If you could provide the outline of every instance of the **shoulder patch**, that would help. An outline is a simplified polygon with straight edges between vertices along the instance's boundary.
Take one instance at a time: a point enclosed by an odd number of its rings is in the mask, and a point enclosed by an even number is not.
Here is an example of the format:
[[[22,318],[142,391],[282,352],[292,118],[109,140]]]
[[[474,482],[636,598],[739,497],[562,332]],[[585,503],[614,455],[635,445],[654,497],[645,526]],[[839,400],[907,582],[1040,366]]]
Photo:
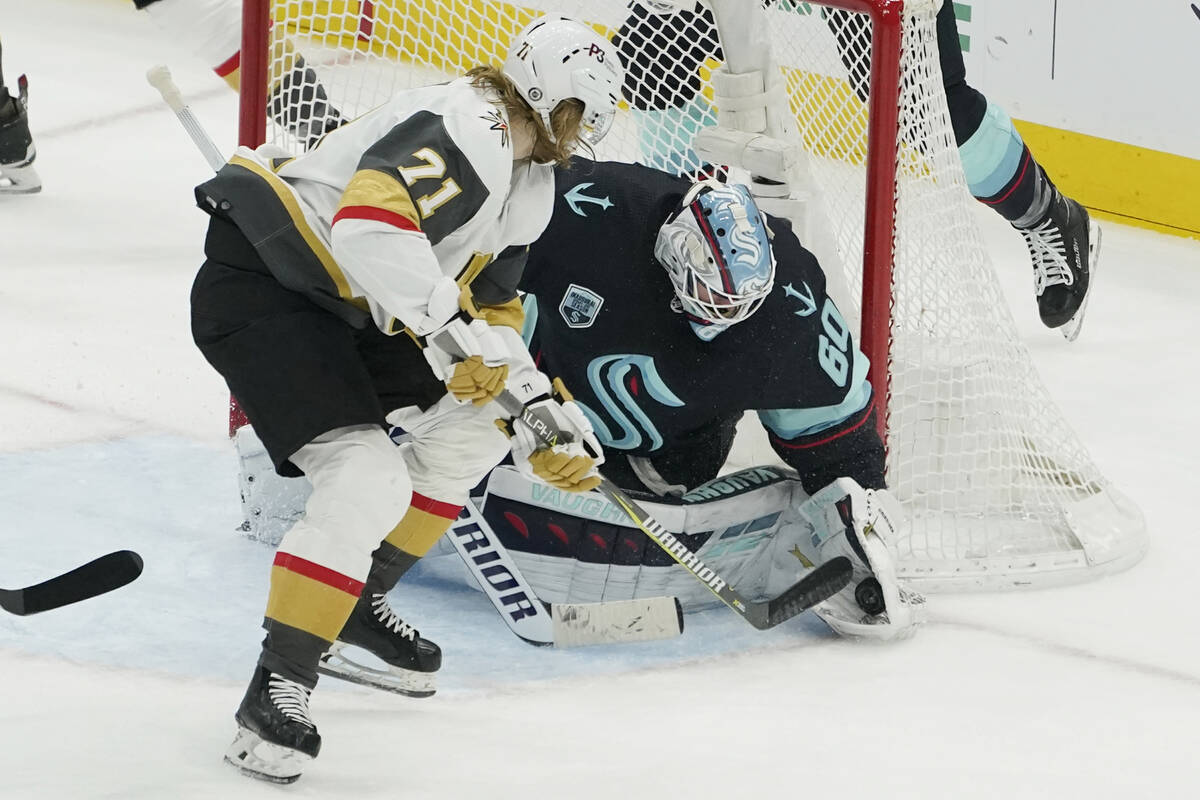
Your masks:
[[[560,303],[559,308],[561,315],[569,328],[583,328],[590,327],[595,321],[599,311],[605,299],[586,287],[572,283],[568,287]]]

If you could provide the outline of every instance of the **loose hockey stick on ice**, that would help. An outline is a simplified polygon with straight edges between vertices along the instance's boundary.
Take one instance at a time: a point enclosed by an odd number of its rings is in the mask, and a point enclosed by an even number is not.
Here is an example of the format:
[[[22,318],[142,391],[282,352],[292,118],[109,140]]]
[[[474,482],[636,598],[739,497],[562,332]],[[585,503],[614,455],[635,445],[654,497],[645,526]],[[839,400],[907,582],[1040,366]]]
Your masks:
[[[17,615],[28,615],[46,611],[77,602],[117,589],[133,581],[142,573],[143,561],[137,553],[127,550],[110,553],[66,573],[39,584],[20,589],[0,589],[0,608]]]
[[[675,637],[683,633],[682,609],[675,597],[656,597],[594,603],[547,603],[539,598],[474,502],[470,499],[449,531],[449,539],[483,591],[512,632],[521,639],[533,645],[554,645],[560,647],[656,640]]]
[[[147,81],[159,91],[163,99],[175,113],[182,125],[213,170],[218,171],[224,166],[227,160],[220,152],[210,137],[184,102],[180,91],[174,82],[166,66],[161,65],[151,68],[147,73]]]
[[[682,542],[667,530],[615,484],[601,476],[600,491],[626,514],[633,523],[683,567],[712,591],[718,599],[760,630],[773,627],[827,599],[847,585],[852,578],[852,566],[847,558],[839,556],[819,566],[772,600],[759,602],[748,601],[711,568],[707,566]],[[530,429],[544,445],[553,447],[564,436],[552,420],[537,414],[505,389],[496,400],[503,409]]]

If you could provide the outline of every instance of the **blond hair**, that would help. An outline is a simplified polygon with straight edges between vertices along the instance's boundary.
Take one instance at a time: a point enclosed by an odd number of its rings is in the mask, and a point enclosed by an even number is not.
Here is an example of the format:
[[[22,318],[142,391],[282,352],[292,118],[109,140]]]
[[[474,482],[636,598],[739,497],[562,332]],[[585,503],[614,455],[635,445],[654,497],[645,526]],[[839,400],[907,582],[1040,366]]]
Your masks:
[[[499,69],[493,66],[487,65],[474,68],[467,72],[473,86],[490,94],[506,108],[510,123],[527,122],[532,126],[535,138],[531,158],[538,163],[552,163],[567,167],[571,153],[579,143],[582,130],[583,103],[575,98],[564,99],[551,111],[550,118],[554,136],[548,131],[540,115],[534,111],[520,94],[514,82]]]

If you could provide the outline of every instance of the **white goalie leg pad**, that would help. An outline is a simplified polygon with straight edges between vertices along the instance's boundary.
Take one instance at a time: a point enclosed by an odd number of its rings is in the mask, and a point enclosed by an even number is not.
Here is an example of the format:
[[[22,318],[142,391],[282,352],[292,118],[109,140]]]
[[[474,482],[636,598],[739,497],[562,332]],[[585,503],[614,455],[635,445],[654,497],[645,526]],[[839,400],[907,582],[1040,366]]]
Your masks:
[[[812,527],[810,537],[797,543],[799,550],[816,565],[839,556],[848,557],[854,568],[853,578],[846,588],[814,609],[818,616],[841,636],[886,641],[910,636],[922,620],[923,597],[900,587],[889,545],[902,518],[898,502],[887,490],[865,490],[851,478],[840,478],[811,497],[798,508],[799,515]]]
[[[311,484],[306,477],[286,478],[278,474],[268,453],[251,426],[245,425],[237,431],[234,437],[235,450],[239,460],[239,472],[238,476],[243,518],[241,529],[248,537],[274,546],[278,544],[284,535],[303,515],[305,505],[311,492]]]

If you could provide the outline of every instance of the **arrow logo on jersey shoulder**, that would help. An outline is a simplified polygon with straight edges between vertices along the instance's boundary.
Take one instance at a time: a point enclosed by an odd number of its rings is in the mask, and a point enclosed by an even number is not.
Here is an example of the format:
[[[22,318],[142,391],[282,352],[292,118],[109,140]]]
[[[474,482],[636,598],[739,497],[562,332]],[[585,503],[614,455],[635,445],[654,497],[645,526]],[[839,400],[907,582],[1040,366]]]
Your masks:
[[[793,312],[796,316],[806,317],[811,315],[815,312],[817,308],[812,290],[807,283],[802,281],[803,286],[806,294],[796,290],[790,283],[783,286],[787,296],[796,298],[802,302],[802,309]]]
[[[599,198],[583,194],[583,190],[595,185],[590,182],[584,182],[573,187],[563,195],[574,213],[586,217],[585,211],[581,209],[580,204],[585,203],[590,203],[598,205],[605,211],[614,205],[607,196]]]

